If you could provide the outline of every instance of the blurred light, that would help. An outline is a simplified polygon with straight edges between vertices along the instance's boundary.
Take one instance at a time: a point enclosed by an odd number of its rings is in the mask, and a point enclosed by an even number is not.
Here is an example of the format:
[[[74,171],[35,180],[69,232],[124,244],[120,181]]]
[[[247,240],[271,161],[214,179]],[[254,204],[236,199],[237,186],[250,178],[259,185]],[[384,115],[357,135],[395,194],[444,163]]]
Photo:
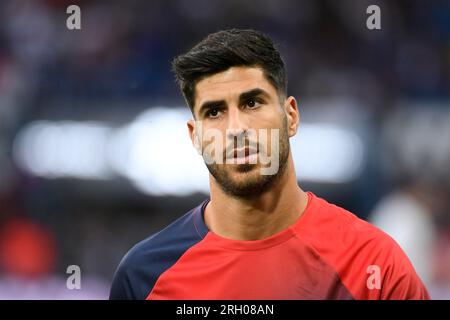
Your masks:
[[[108,179],[118,175],[129,179],[137,189],[144,193],[156,195],[168,194],[185,195],[195,192],[209,192],[208,172],[201,156],[197,153],[188,136],[186,121],[192,117],[186,108],[169,108],[159,107],[145,111],[129,124],[114,130],[101,123],[66,121],[57,122],[43,121],[32,122],[21,131],[14,142],[14,156],[17,163],[25,170],[35,175],[48,178],[65,177],[74,177],[82,179]],[[324,183],[346,183],[357,177],[362,169],[363,161],[363,148],[361,139],[355,134],[347,130],[327,124],[303,124],[296,136],[291,139],[291,145],[294,161],[298,167],[297,172],[299,180]]]
[[[134,122],[118,131],[112,140],[109,157],[118,173],[130,179],[140,191],[153,194],[187,194],[197,191],[207,192],[209,187],[208,180],[208,172],[200,156],[193,147],[188,136],[187,121],[191,116],[190,112],[185,109],[152,108],[138,116]]]
[[[364,153],[363,145],[360,137],[350,131],[328,124],[302,124],[299,129],[297,135],[290,139],[297,176],[299,180],[322,183],[346,183],[358,177],[361,172],[363,167]]]
[[[58,122],[42,121],[36,121],[26,126],[19,134],[15,140],[13,148],[14,157],[19,166],[31,173],[35,175],[48,178],[67,177],[73,177],[87,179],[106,179],[111,177],[111,172],[105,159],[103,150],[111,130],[102,124],[91,122],[62,121]]]
[[[53,234],[48,230],[42,226],[32,221],[22,218],[14,218],[4,222],[0,229],[0,266],[3,272],[25,277],[39,277],[50,273],[54,270],[56,259],[56,246]]]

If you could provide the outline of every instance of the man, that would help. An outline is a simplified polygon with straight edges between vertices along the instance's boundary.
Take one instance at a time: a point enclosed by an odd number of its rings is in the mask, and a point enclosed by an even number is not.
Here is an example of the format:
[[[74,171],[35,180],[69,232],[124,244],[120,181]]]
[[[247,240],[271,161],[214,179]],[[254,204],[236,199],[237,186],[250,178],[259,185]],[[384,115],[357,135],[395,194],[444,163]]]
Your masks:
[[[189,135],[195,147],[201,152],[210,173],[210,198],[159,232],[136,245],[122,260],[115,275],[110,294],[110,299],[429,299],[428,293],[405,254],[389,236],[347,211],[329,203],[310,192],[305,192],[298,186],[288,139],[296,134],[300,119],[296,99],[286,94],[286,77],[283,61],[269,38],[257,31],[232,29],[211,34],[185,54],[175,58],[173,66],[178,82],[195,119],[188,122]]]

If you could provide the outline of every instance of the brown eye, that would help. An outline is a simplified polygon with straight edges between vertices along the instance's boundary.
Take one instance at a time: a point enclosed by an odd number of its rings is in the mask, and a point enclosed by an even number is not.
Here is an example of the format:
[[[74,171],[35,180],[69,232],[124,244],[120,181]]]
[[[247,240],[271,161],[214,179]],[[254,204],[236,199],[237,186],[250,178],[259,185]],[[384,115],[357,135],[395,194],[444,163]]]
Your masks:
[[[220,110],[218,108],[214,108],[212,109],[207,112],[207,116],[211,118],[215,118],[218,117]]]
[[[260,106],[260,102],[255,99],[249,99],[248,101],[247,99],[246,105],[248,108],[253,109],[254,109]]]

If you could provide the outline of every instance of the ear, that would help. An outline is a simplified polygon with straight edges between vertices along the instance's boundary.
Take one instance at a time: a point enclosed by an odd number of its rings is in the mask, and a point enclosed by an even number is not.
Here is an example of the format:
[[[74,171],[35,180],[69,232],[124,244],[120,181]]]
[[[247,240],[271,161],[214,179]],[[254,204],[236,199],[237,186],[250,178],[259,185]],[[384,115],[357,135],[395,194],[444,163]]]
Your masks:
[[[193,119],[191,119],[187,121],[187,124],[189,136],[194,147],[200,155],[201,153],[201,142],[199,137],[200,137],[198,130],[201,130],[200,126],[202,125],[200,123],[196,123]]]
[[[297,131],[300,121],[300,116],[296,99],[292,96],[289,97],[285,99],[284,110],[286,114],[287,118],[288,135],[291,137],[295,135]]]

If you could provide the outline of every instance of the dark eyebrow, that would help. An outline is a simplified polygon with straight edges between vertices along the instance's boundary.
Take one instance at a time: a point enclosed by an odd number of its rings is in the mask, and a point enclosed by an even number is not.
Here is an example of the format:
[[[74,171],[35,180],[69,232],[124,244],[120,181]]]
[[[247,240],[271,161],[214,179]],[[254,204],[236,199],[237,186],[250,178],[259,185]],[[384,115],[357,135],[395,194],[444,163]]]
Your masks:
[[[221,107],[225,104],[225,101],[223,100],[218,100],[214,101],[207,101],[202,104],[199,109],[199,115],[202,115],[209,110],[214,108]]]
[[[270,96],[266,91],[260,88],[256,88],[249,90],[240,94],[238,99],[242,102],[260,95],[268,97]],[[225,105],[225,101],[223,100],[217,100],[213,101],[207,101],[202,104],[199,109],[199,115],[202,115],[209,110],[215,108],[223,107]]]
[[[260,88],[256,88],[245,92],[241,93],[239,97],[239,100],[242,101],[249,100],[247,99],[253,98],[260,95],[268,97],[270,96],[266,91]]]

